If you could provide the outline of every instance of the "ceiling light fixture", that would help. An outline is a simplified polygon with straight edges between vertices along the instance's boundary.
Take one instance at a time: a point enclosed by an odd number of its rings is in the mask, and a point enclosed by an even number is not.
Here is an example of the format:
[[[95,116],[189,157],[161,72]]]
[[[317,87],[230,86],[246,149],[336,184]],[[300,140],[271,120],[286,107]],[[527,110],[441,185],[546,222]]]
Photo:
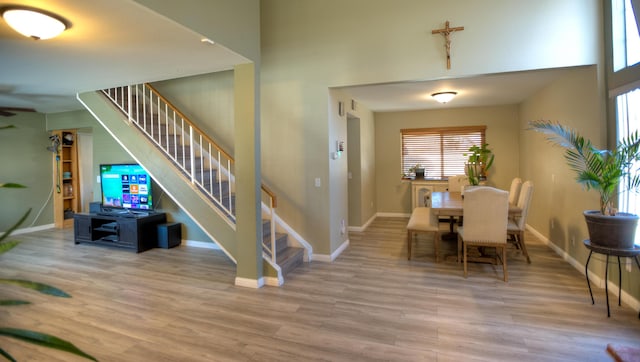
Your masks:
[[[14,30],[23,35],[38,40],[50,39],[57,36],[70,27],[71,25],[67,20],[53,13],[43,10],[29,7],[11,6],[0,9],[3,18]]]
[[[457,94],[457,92],[449,91],[445,91],[447,92],[441,92],[433,93],[432,96],[435,100],[443,104],[448,102],[452,100]]]

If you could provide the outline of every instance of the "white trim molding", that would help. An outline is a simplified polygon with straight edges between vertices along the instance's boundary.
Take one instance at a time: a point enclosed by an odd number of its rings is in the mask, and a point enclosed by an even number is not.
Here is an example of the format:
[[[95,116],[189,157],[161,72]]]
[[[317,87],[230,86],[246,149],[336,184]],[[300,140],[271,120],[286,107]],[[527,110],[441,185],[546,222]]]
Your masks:
[[[260,288],[265,285],[264,278],[262,277],[258,279],[251,279],[239,277],[235,277],[235,285],[237,286],[251,288],[256,289]]]
[[[322,262],[333,262],[349,245],[349,239],[346,239],[331,255],[321,254],[317,254],[316,252],[314,259],[315,260]]]
[[[15,235],[29,233],[33,232],[46,230],[54,228],[56,226],[53,224],[47,224],[45,225],[39,225],[41,226],[23,228],[14,230],[11,235]]]
[[[575,268],[583,275],[585,275],[585,265],[579,262],[528,224],[525,228],[533,234],[546,245],[552,249],[566,261]],[[636,299],[626,291],[622,290],[620,294],[621,300],[637,312],[640,312],[640,301]],[[604,288],[604,279],[599,276],[595,273],[589,273],[589,279],[595,287]],[[611,281],[607,281],[607,286],[610,292],[617,296],[619,295],[619,291],[618,286]]]

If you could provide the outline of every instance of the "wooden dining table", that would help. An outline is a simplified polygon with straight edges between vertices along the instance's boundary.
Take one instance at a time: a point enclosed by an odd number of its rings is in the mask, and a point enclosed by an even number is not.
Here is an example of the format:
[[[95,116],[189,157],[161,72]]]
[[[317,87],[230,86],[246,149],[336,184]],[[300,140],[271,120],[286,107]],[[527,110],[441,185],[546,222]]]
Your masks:
[[[461,192],[432,192],[431,197],[431,208],[434,213],[439,216],[450,216],[454,217],[463,215],[463,198]],[[517,217],[521,215],[523,209],[511,204],[509,206],[509,217]]]

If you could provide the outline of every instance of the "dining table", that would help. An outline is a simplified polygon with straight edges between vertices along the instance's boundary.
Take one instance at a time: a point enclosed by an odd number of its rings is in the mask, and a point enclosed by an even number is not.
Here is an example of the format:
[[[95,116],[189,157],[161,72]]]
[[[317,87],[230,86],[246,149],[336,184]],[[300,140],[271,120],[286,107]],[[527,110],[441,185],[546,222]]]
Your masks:
[[[464,199],[461,192],[431,192],[431,208],[434,213],[439,216],[451,216],[449,217],[463,216],[463,205]],[[522,212],[522,209],[510,203],[509,208],[509,217],[514,218],[520,216]]]

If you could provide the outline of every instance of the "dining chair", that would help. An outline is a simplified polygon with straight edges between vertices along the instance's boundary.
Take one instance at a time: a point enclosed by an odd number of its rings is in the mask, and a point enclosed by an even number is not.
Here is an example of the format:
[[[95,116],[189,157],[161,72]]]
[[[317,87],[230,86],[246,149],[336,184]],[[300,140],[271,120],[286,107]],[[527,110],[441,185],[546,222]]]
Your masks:
[[[471,189],[465,192],[463,208],[464,225],[458,228],[458,260],[460,260],[461,249],[463,254],[463,260],[464,278],[468,276],[468,247],[496,247],[496,258],[501,260],[503,268],[503,278],[506,283],[508,279],[506,255],[507,238],[507,223],[509,206],[508,201],[508,192],[491,187],[484,186]]]
[[[521,178],[517,177],[515,177],[512,181],[510,186],[509,195],[509,203],[513,205],[516,205],[518,200],[521,189],[522,183],[523,182]]]
[[[462,187],[468,185],[469,185],[469,180],[467,176],[465,175],[453,175],[448,177],[448,186],[447,190],[450,192],[461,192]]]
[[[533,191],[533,185],[532,181],[527,181],[522,184],[522,186],[516,206],[522,210],[520,216],[509,220],[507,226],[508,237],[513,237],[513,240],[518,248],[522,250],[523,254],[526,258],[528,263],[531,263],[531,261],[525,245],[524,237],[526,226],[526,221]]]
[[[407,226],[407,240],[408,260],[410,260],[412,255],[411,249],[412,249],[413,238],[414,234],[421,232],[434,233],[434,241],[435,257],[436,263],[439,262],[439,234],[438,219],[436,215],[432,212],[431,208],[425,207],[416,207],[413,211]]]
[[[450,192],[461,192],[463,187],[469,185],[469,178],[465,175],[453,175],[448,177],[448,185],[447,190]],[[457,219],[452,215],[449,219],[449,224],[451,232],[453,232],[453,227]],[[461,218],[458,218],[458,224],[461,224]]]

